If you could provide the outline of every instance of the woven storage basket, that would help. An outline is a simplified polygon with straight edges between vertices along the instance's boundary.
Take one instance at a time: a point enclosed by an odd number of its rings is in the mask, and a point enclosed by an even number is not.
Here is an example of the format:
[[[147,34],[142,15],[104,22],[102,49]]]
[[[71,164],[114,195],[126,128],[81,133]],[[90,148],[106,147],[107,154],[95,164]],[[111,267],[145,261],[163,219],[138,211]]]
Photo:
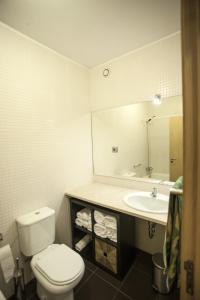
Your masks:
[[[105,267],[111,271],[116,274],[117,272],[117,249],[113,246],[103,241],[96,238],[95,239],[95,258],[97,262]]]

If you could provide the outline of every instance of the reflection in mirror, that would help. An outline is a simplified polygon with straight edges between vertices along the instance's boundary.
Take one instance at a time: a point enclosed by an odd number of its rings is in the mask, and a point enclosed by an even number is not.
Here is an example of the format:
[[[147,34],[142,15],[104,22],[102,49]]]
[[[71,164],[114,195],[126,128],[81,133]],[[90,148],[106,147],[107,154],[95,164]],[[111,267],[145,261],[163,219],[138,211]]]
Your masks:
[[[176,96],[163,99],[159,105],[149,101],[116,108],[103,111],[97,111],[92,114],[93,157],[94,163],[94,170],[96,175],[130,178],[142,177],[140,178],[152,178],[167,181],[175,181],[182,173],[182,158],[183,154],[182,133],[182,96]]]

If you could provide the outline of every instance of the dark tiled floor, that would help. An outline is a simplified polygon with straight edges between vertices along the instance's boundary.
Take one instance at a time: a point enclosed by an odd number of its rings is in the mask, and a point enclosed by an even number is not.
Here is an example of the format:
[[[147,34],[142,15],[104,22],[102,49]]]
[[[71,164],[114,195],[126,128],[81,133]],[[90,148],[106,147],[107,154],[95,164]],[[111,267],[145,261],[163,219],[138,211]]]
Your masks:
[[[27,284],[26,287],[26,295],[24,295],[24,300],[39,300],[39,299],[36,294],[36,282],[37,281],[33,280]],[[9,298],[9,300],[16,300],[16,297],[15,296],[11,296],[13,297]]]
[[[178,290],[175,289],[171,294],[167,295],[161,295],[155,292],[152,288],[151,283],[152,283],[151,276],[152,268],[150,255],[141,251],[137,251],[136,257],[133,264],[128,272],[122,281],[115,278],[90,262],[85,261],[86,265],[85,273],[83,278],[77,287],[75,288],[74,293],[75,293],[74,300],[141,300],[179,300],[179,295]],[[29,284],[27,291],[27,300],[38,300],[38,299],[35,293],[35,283],[34,281]]]
[[[178,290],[173,290],[172,294],[166,295],[161,295],[155,292],[152,288],[152,269],[151,256],[144,252],[138,250],[133,264],[123,280],[119,280],[112,276],[108,273],[90,263],[86,263],[86,269],[90,269],[91,272],[89,278],[87,272],[81,286],[78,290],[75,290],[75,300],[108,300],[106,299],[113,300],[179,300]]]

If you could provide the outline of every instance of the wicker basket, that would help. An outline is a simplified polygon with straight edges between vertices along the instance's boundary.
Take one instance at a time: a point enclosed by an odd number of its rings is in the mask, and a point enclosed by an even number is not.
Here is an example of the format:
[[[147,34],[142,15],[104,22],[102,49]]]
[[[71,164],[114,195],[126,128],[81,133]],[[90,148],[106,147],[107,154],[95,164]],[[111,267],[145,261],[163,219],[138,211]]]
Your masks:
[[[111,271],[116,274],[117,272],[117,248],[103,241],[96,238],[95,239],[95,258],[97,262],[105,267]]]

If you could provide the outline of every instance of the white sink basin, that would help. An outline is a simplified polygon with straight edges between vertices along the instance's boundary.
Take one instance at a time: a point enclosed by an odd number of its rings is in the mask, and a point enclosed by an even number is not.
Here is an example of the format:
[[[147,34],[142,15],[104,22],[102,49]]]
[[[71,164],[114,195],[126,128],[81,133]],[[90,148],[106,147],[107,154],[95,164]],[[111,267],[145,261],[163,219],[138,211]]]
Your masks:
[[[124,202],[129,206],[137,210],[145,212],[154,213],[164,214],[168,213],[168,207],[169,197],[165,195],[161,194],[158,193],[156,197],[152,197],[151,192],[136,192],[134,193],[128,194],[128,195],[124,197]]]

